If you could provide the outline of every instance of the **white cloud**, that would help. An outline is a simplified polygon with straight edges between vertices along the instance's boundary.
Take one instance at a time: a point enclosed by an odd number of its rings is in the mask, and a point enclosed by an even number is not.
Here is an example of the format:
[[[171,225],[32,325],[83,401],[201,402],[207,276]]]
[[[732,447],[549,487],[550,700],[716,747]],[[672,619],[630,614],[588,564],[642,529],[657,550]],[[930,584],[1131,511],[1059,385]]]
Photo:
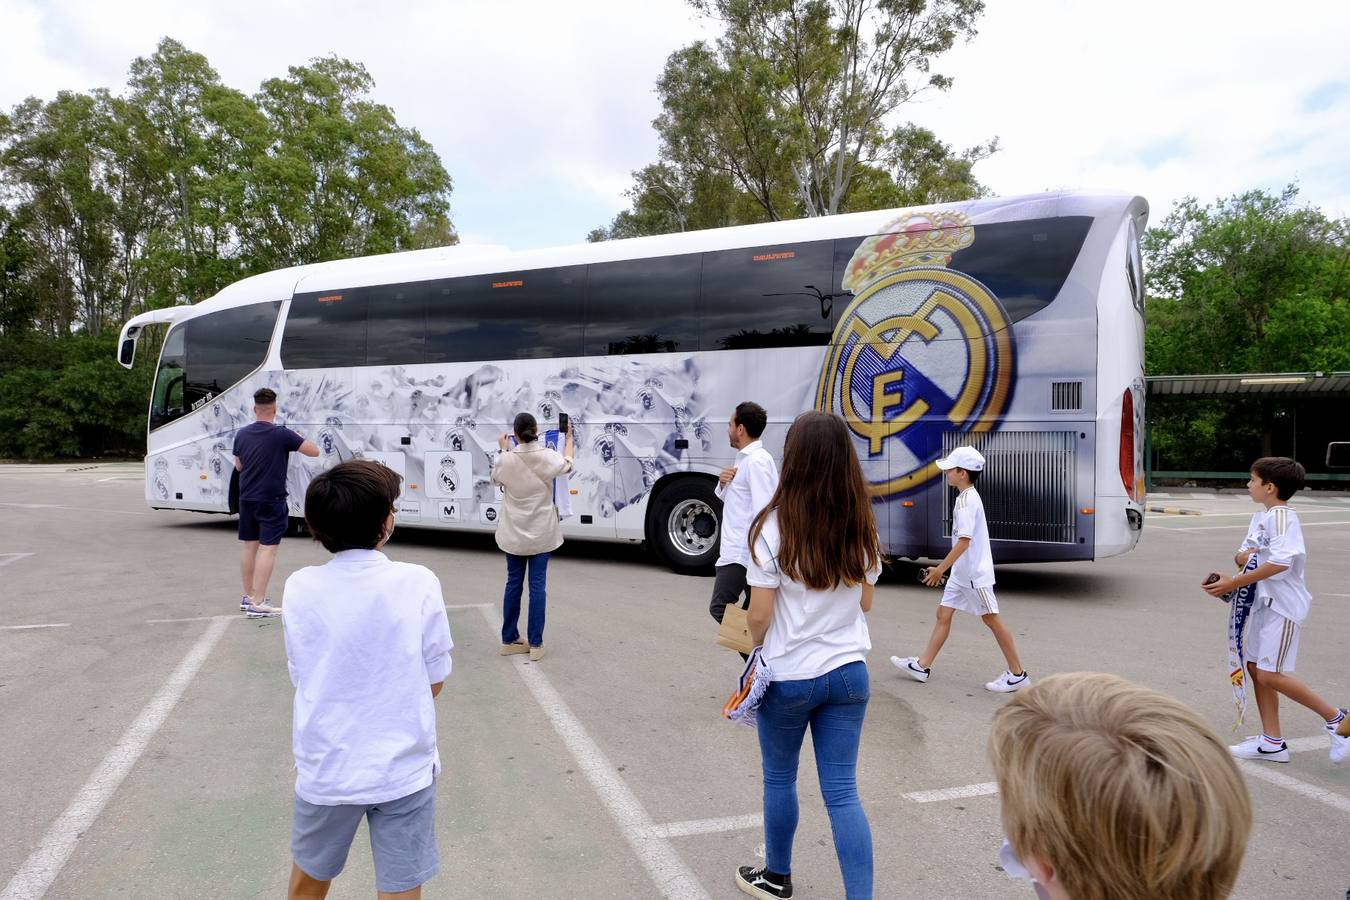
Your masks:
[[[129,64],[168,34],[206,56],[229,85],[252,93],[264,78],[284,75],[287,67],[330,53],[365,63],[377,82],[375,96],[433,143],[456,184],[452,202],[457,227],[483,241],[522,247],[574,242],[622,209],[631,171],[655,160],[658,144],[649,123],[659,112],[654,84],[670,52],[710,32],[682,0],[575,0],[565,5],[541,0],[365,3],[352,0],[240,0],[211,3],[153,0],[94,5],[76,0],[0,0],[4,35],[0,66],[0,108],[32,95],[51,98],[59,89],[124,88]],[[1149,197],[1158,220],[1178,197],[1191,193],[1205,200],[1233,192],[1300,181],[1304,199],[1336,215],[1350,214],[1350,174],[1341,160],[1350,141],[1350,59],[1343,36],[1350,33],[1350,5],[1294,0],[1275,10],[1248,0],[1218,5],[1149,1],[1109,4],[1087,0],[1029,0],[1020,3],[990,2],[977,39],[938,62],[934,69],[956,77],[954,91],[910,105],[902,113],[963,148],[998,134],[1005,149],[977,167],[977,176],[1003,195],[1063,187],[1107,187],[1136,191]]]

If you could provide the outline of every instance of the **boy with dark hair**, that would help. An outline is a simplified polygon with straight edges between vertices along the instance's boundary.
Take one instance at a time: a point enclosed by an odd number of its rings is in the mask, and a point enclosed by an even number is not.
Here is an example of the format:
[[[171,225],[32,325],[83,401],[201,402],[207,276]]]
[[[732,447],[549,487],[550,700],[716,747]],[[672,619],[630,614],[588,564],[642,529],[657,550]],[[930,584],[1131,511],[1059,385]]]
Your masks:
[[[1305,483],[1305,468],[1290,457],[1264,457],[1253,462],[1247,487],[1251,499],[1265,508],[1253,515],[1247,534],[1234,559],[1243,572],[1233,577],[1221,577],[1202,586],[1205,591],[1219,599],[1246,585],[1255,585],[1256,595],[1250,615],[1245,648],[1246,667],[1256,699],[1263,733],[1229,748],[1234,757],[1287,763],[1291,759],[1279,720],[1279,698],[1281,694],[1319,714],[1330,740],[1330,760],[1338,764],[1350,755],[1350,720],[1345,709],[1336,709],[1293,675],[1302,624],[1310,609],[1311,596],[1306,586],[1307,555],[1298,514],[1287,502]],[[1247,565],[1254,555],[1256,567]]]
[[[315,478],[306,493],[306,523],[317,540],[335,556],[327,564],[300,569],[286,581],[283,624],[289,671],[294,686],[293,743],[296,771],[290,898],[325,897],[332,879],[341,872],[360,820],[368,820],[378,891],[417,900],[423,884],[440,870],[435,834],[435,780],[440,768],[433,701],[450,671],[452,642],[439,581],[427,567],[392,561],[379,551],[392,535],[400,475],[372,460],[345,461]]]
[[[974,486],[985,466],[985,459],[975,448],[962,445],[936,464],[946,475],[946,482],[959,491],[953,510],[951,551],[938,565],[925,570],[923,584],[932,587],[943,586],[943,575],[950,571],[937,612],[937,620],[923,655],[918,657],[890,657],[891,663],[915,681],[926,682],[931,674],[931,666],[949,636],[954,613],[958,610],[979,616],[993,634],[1007,662],[1007,669],[999,677],[984,685],[988,691],[1004,693],[1014,692],[1030,684],[1030,679],[1020,662],[1012,634],[1000,617],[998,604],[993,589],[995,583],[988,528],[981,499]]]
[[[281,613],[267,598],[267,587],[274,569],[279,545],[289,523],[286,482],[286,474],[290,452],[298,452],[309,457],[319,457],[319,447],[285,426],[275,424],[278,396],[270,388],[260,388],[254,395],[256,421],[236,432],[233,449],[239,479],[238,536],[242,543],[240,567],[244,593],[240,601],[240,609],[249,618],[274,617]]]

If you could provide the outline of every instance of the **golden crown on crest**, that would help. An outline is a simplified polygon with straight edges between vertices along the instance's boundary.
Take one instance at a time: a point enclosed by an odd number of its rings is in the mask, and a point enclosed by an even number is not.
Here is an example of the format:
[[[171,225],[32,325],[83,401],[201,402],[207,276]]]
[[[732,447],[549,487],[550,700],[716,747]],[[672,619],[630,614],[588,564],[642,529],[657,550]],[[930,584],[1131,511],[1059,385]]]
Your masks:
[[[866,285],[894,271],[920,266],[946,266],[953,254],[972,245],[975,237],[975,229],[966,215],[956,211],[932,211],[906,214],[887,224],[880,233],[866,239],[853,254],[842,284],[844,289],[856,294]]]

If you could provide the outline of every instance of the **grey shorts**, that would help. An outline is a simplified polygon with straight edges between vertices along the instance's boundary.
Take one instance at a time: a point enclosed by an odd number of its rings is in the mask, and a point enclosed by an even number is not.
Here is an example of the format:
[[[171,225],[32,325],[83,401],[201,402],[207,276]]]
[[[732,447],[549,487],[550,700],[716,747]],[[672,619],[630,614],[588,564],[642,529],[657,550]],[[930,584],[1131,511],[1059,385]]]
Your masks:
[[[325,806],[312,804],[296,796],[291,847],[295,865],[315,880],[328,881],[336,877],[344,868],[350,847],[362,818],[368,819],[377,890],[392,893],[410,890],[426,882],[440,870],[440,864],[435,835],[435,785],[434,781],[429,787],[401,798],[377,804]]]

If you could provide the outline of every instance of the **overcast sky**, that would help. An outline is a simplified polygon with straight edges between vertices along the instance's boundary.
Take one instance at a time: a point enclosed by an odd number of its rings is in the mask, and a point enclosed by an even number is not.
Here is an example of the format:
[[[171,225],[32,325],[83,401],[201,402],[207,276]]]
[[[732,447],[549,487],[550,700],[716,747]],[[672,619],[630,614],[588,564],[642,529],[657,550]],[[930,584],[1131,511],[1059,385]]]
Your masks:
[[[51,98],[59,89],[124,88],[130,63],[168,35],[206,56],[227,84],[252,94],[262,80],[319,55],[335,54],[366,64],[376,82],[375,96],[433,144],[454,181],[451,216],[463,239],[523,249],[576,242],[624,208],[630,172],[656,159],[657,141],[649,123],[660,112],[653,85],[671,51],[713,33],[681,0],[519,0],[373,3],[342,0],[120,0],[0,0],[0,106],[7,109],[28,96]],[[1302,200],[1334,216],[1350,215],[1350,2],[1186,3],[1173,0],[991,0],[975,40],[940,59],[933,69],[956,78],[952,92],[902,107],[901,116],[934,129],[941,138],[961,148],[998,135],[1004,150],[975,169],[978,178],[1001,196],[1063,188],[1108,188],[1144,194],[1158,222],[1177,198],[1190,194],[1206,200],[1248,189],[1300,183]]]

